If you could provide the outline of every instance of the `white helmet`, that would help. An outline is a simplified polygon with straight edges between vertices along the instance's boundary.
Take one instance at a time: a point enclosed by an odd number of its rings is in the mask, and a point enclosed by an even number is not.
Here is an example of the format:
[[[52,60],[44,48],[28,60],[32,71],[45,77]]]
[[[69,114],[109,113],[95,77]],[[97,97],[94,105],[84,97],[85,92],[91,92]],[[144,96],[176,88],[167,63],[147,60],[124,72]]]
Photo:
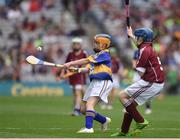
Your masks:
[[[72,43],[80,43],[81,44],[82,43],[82,39],[78,37],[76,37],[72,39]]]

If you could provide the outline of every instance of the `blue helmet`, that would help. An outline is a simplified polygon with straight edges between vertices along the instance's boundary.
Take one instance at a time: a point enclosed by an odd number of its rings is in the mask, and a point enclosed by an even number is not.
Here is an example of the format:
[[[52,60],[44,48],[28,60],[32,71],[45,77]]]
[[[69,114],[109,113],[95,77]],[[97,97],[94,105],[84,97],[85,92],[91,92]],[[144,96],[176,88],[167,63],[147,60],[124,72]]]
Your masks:
[[[136,37],[142,37],[144,42],[152,42],[153,40],[153,31],[149,28],[137,28],[139,29],[135,29],[134,34]]]

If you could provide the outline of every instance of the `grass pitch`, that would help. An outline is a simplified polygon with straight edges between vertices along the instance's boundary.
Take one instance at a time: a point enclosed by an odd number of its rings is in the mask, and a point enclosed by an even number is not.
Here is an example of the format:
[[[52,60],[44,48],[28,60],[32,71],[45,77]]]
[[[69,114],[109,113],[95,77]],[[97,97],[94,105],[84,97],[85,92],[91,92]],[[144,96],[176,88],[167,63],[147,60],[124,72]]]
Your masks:
[[[25,137],[32,138],[53,138],[51,137],[64,138],[110,138],[111,134],[117,131],[120,126],[123,117],[122,108],[121,104],[116,100],[114,104],[114,110],[101,110],[97,107],[97,111],[108,116],[112,118],[112,122],[109,127],[108,131],[103,133],[100,131],[100,127],[99,123],[95,122],[94,123],[95,134],[78,134],[75,132],[84,126],[84,116],[74,117],[70,116],[72,108],[72,97],[0,97],[0,138],[8,137],[12,137],[21,138],[19,137],[27,138]],[[151,122],[149,127],[146,128],[140,137],[147,138],[145,137],[158,138],[164,137],[165,138],[180,137],[180,96],[170,96],[166,98],[162,101],[153,100],[153,113],[150,115],[145,115],[145,118]],[[144,107],[140,107],[140,111],[144,113]]]

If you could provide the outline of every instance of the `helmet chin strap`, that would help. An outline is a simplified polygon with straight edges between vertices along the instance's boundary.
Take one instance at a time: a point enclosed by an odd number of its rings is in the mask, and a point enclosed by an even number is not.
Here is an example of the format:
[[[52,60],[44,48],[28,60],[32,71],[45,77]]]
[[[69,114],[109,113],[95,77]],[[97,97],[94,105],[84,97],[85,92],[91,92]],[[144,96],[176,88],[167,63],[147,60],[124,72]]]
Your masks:
[[[144,41],[142,42],[138,45],[137,46],[139,49],[140,47],[143,43],[146,43]],[[151,41],[151,43],[152,43],[152,42]]]
[[[93,49],[95,53],[98,53],[102,50],[100,50],[96,48]]]
[[[139,45],[137,44],[138,49],[144,42],[144,38],[143,40]]]
[[[137,46],[139,49],[140,47],[144,42],[145,41],[142,42],[138,45]]]
[[[75,52],[78,52],[80,49],[73,48],[74,53]]]

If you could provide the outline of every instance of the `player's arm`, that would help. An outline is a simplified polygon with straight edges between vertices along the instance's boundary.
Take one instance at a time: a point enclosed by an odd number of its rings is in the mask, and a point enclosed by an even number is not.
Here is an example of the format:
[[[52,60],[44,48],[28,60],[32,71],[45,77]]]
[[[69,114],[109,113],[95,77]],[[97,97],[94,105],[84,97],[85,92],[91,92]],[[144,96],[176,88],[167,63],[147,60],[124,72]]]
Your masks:
[[[137,60],[133,59],[132,62],[132,68],[135,69],[136,68]]]
[[[84,67],[80,68],[72,67],[68,69],[70,71],[76,73],[85,73],[89,72],[90,68],[90,64],[88,64]]]
[[[132,66],[135,71],[137,71],[137,72],[140,76],[141,78],[144,74],[144,70],[142,70],[138,68],[136,68],[137,62],[137,60],[133,59],[132,62]]]
[[[92,63],[96,64],[99,63],[99,64],[102,63],[107,62],[105,61],[110,61],[111,58],[109,52],[103,51],[105,52],[100,52],[99,54],[91,55],[88,57],[88,60]]]
[[[149,55],[150,55],[148,51],[145,49],[141,54],[139,59],[138,59],[136,67],[136,71],[138,72],[141,77],[143,76],[146,71],[147,65],[149,60],[147,59],[149,59]]]
[[[140,62],[138,62],[135,69],[138,73],[140,75],[141,78],[143,76],[146,70],[146,67],[145,67],[146,64],[145,63],[144,61],[142,62],[142,60],[140,60]],[[142,59],[142,58],[141,58]]]
[[[137,71],[141,78],[144,74],[144,72]]]
[[[133,31],[131,27],[132,26],[128,27],[127,28],[127,33],[128,35],[135,44],[136,42],[136,41],[135,37],[133,33]]]
[[[61,71],[58,77],[58,80],[63,79],[63,77],[65,74],[65,69],[61,69]]]
[[[132,62],[132,66],[134,70],[138,72],[138,74],[142,77],[144,74],[144,72],[140,71],[138,71],[136,67],[137,63],[137,60],[133,59]]]
[[[84,73],[89,72],[89,68],[83,67],[84,68],[79,68],[73,67],[72,69],[72,67],[68,70],[75,73]]]
[[[90,63],[90,62],[88,58],[84,58],[82,59],[81,59],[74,61],[69,62],[64,64],[63,66],[66,68],[72,67],[76,66],[83,65]]]

